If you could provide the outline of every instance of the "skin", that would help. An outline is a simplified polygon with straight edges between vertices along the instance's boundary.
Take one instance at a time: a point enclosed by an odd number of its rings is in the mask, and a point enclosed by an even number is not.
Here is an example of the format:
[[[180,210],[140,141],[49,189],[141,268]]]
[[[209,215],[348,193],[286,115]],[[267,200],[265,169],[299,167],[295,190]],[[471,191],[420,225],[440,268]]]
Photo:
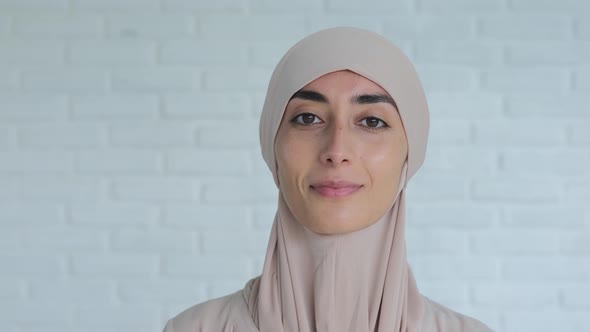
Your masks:
[[[341,234],[360,230],[377,222],[392,205],[398,188],[403,164],[407,156],[407,139],[397,108],[385,99],[392,99],[383,88],[366,78],[353,72],[345,70],[326,74],[308,84],[295,94],[286,107],[275,141],[275,152],[280,190],[288,206],[299,223],[318,234]],[[362,186],[353,194],[342,197],[328,197],[322,195],[311,186],[321,181],[336,179],[353,182]],[[319,97],[312,92],[321,94],[326,101],[311,100]],[[354,98],[362,95],[381,95],[376,97],[363,97],[359,100]]]

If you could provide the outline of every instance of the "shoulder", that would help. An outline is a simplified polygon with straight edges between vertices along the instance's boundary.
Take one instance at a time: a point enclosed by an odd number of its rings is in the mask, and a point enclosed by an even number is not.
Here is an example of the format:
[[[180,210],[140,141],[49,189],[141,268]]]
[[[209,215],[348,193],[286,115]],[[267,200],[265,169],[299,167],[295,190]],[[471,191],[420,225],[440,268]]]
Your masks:
[[[482,322],[476,319],[457,312],[422,295],[424,302],[424,312],[425,320],[430,325],[425,328],[423,325],[423,330],[428,331],[454,331],[477,332],[494,332]]]
[[[168,320],[163,332],[190,332],[213,331],[233,332],[235,329],[232,314],[233,304],[240,295],[241,291],[239,291],[231,294],[206,301],[192,306]]]

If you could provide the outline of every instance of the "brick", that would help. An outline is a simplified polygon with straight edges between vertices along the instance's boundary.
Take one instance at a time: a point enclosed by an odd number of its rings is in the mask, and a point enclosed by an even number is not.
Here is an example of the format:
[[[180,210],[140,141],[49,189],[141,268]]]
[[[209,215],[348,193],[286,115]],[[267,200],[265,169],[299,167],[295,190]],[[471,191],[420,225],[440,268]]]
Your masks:
[[[552,14],[548,14],[544,15],[540,14],[533,15],[525,14],[499,14],[482,17],[479,22],[479,34],[483,39],[516,40],[567,40],[572,34],[572,25],[568,17]]]
[[[559,307],[559,296],[557,288],[547,287],[547,284],[517,284],[510,283],[500,286],[485,285],[474,287],[473,296],[474,303],[480,306],[488,308],[495,308],[496,304],[502,303],[504,307],[509,310],[557,310]]]
[[[0,250],[22,250],[21,246],[22,242],[21,230],[12,228],[4,229],[0,233]],[[2,290],[0,287],[0,299],[2,295]]]
[[[493,174],[497,169],[497,156],[494,151],[486,150],[476,147],[442,147],[440,148],[427,150],[426,161],[419,172],[433,176],[443,174],[460,175],[486,175]]]
[[[428,103],[430,112],[432,117],[456,118],[480,120],[484,119],[501,118],[504,109],[502,96],[498,93],[488,92],[473,92],[467,91],[454,93],[444,92],[437,92],[435,91],[428,94]]]
[[[124,278],[147,278],[154,275],[157,269],[158,259],[156,255],[149,254],[145,253],[141,254],[112,253],[98,254],[74,254],[71,259],[71,265],[73,276],[93,277]]]
[[[66,10],[68,6],[68,0],[3,0],[2,4],[3,10],[31,10],[36,12],[43,10],[53,10],[57,11],[62,10]]]
[[[351,0],[342,0],[338,1],[334,0],[327,0],[327,7],[326,11],[329,13],[350,12],[359,13],[357,12],[370,13],[381,15],[385,13],[410,13],[412,10],[412,2],[407,0],[403,1],[390,1],[370,0],[362,2]]]
[[[472,126],[470,121],[466,120],[453,119],[439,120],[432,119],[432,122],[429,134],[429,140],[433,145],[440,146],[449,146],[466,145],[471,142],[472,130]]]
[[[412,261],[412,266],[416,276],[423,280],[481,280],[495,280],[497,273],[497,267],[494,260],[480,257],[476,258],[444,257],[437,255],[416,257]]]
[[[561,95],[553,93],[520,93],[506,97],[506,110],[509,116],[521,116],[529,119],[533,116],[538,117],[558,117],[562,118],[567,117],[584,117],[590,114],[590,98],[582,95]]]
[[[584,227],[587,219],[585,216],[587,214],[583,208],[579,207],[558,207],[536,206],[534,207],[509,207],[506,211],[506,217],[502,222],[505,226],[528,230],[531,229],[556,229],[560,230],[569,229],[579,229]],[[572,200],[565,199],[569,202]]]
[[[241,93],[227,93],[220,92],[216,93],[180,94],[169,94],[165,96],[164,101],[163,111],[166,118],[194,118],[200,120],[242,119],[246,117],[251,108],[250,101],[247,94]]]
[[[565,287],[560,290],[561,300],[563,308],[569,311],[588,311],[590,308],[590,300],[586,294],[590,294],[590,288],[586,285],[579,285],[575,286],[569,286]]]
[[[304,17],[299,15],[271,14],[273,15],[255,15],[245,16],[241,14],[225,15],[212,14],[203,17],[199,19],[202,35],[205,39],[224,40],[228,39],[241,41],[251,39],[253,35],[257,41],[266,40],[289,40],[293,43],[306,36],[306,23]]]
[[[217,231],[203,231],[203,254],[208,255],[236,255],[237,252],[242,255],[257,256],[264,256],[266,251],[267,244],[269,236],[267,231],[246,231],[228,232],[227,230]]]
[[[22,232],[22,243],[23,247],[33,250],[41,250],[44,252],[62,252],[67,253],[71,252],[92,251],[102,251],[106,246],[107,233],[101,233],[94,230],[64,229],[54,229],[49,230],[45,229],[37,230],[26,230]]]
[[[590,39],[590,23],[586,20],[581,19],[581,20],[576,21],[575,28],[576,26],[576,36],[582,38],[586,39]]]
[[[285,41],[253,41],[248,44],[248,63],[253,66],[267,68],[273,68],[278,63],[280,59],[288,50],[292,45],[292,43]],[[314,31],[318,29],[314,29]]]
[[[106,28],[106,36],[117,38],[138,39],[153,39],[151,38],[163,39],[185,37],[192,35],[195,29],[192,16],[187,13],[170,14],[160,13],[134,13],[133,16],[125,14],[111,14],[105,16]]]
[[[208,1],[177,0],[163,0],[163,9],[171,11],[178,11],[195,10],[199,13],[222,11],[235,12],[240,12],[245,10],[245,5],[243,1],[239,0],[230,0]]]
[[[562,282],[569,281],[574,282],[587,281],[590,277],[590,259],[585,257],[575,258],[557,258],[549,260],[542,258],[521,257],[519,258],[506,258],[502,264],[503,279],[511,281],[542,282]]]
[[[311,12],[319,12],[323,10],[322,2],[312,0],[308,0],[300,1],[296,3],[286,0],[273,1],[271,0],[253,0],[250,4],[251,11],[255,13],[266,13],[270,12],[275,13],[282,13],[287,12],[291,13],[298,12],[306,13]]]
[[[507,256],[511,257],[520,256],[543,255],[543,256],[555,254],[559,252],[559,237],[551,230],[536,231],[512,231],[508,233],[503,231],[495,232],[489,232],[472,235],[470,243],[471,251],[475,254],[479,254],[497,256]]]
[[[477,1],[461,0],[453,0],[445,2],[444,4],[435,0],[418,0],[417,5],[419,12],[425,12],[438,14],[443,13],[468,12],[466,13],[493,12],[497,12],[505,9],[504,1],[500,0]]]
[[[127,176],[114,179],[112,185],[114,194],[117,199],[137,201],[185,201],[195,199],[197,195],[194,191],[196,190],[190,178],[168,176],[164,177],[142,176]]]
[[[222,208],[207,205],[179,204],[168,204],[164,207],[163,216],[163,222],[166,227],[177,229],[212,230],[217,230],[221,231],[229,229],[240,230],[248,230],[250,218],[248,215],[246,207],[237,205],[226,206]]]
[[[22,252],[18,254],[6,254],[4,253],[0,255],[0,262],[3,267],[3,277],[14,276],[25,277],[35,277],[54,276],[65,275],[65,263],[63,258],[56,255],[51,255]]]
[[[476,87],[477,77],[475,70],[470,69],[458,66],[434,65],[417,65],[416,68],[425,91],[428,94],[435,92],[460,92],[472,90],[475,85]]]
[[[208,299],[211,299],[219,297],[228,295],[234,293],[243,289],[246,282],[244,279],[235,279],[231,280],[213,280],[210,284],[208,291]]]
[[[570,142],[573,145],[590,146],[590,132],[586,129],[590,127],[590,121],[581,120],[571,124],[571,131],[569,132]]]
[[[541,119],[527,118],[525,119],[517,118],[515,119],[492,120],[476,121],[474,125],[475,131],[475,137],[474,142],[479,146],[497,146],[509,148],[518,147],[523,148],[540,147],[545,148],[562,146],[566,144],[566,132],[567,124],[563,121],[555,119]],[[536,153],[532,150],[531,153]]]
[[[13,68],[0,68],[0,92],[16,91],[19,85],[19,76],[17,70]]]
[[[116,92],[137,92],[141,93],[145,92],[149,93],[172,92],[184,92],[191,91],[198,86],[198,82],[195,82],[197,75],[190,70],[179,68],[166,68],[140,69],[123,69],[115,71],[111,75],[111,81],[112,89]]]
[[[107,76],[105,72],[101,70],[91,69],[74,69],[69,68],[65,69],[53,69],[25,70],[22,75],[23,87],[24,91],[41,92],[80,93],[89,93],[106,92],[107,88]]]
[[[511,179],[503,176],[503,178],[482,180],[474,180],[472,187],[471,194],[474,200],[478,201],[495,202],[502,202],[511,204],[528,203],[540,203],[554,201],[558,199],[559,190],[554,182],[550,180],[532,179]]]
[[[192,232],[164,230],[160,229],[156,231],[136,230],[121,230],[114,233],[112,237],[112,249],[117,252],[156,253],[162,252],[181,253],[191,253],[193,248],[198,248],[198,244],[196,241],[196,234]]]
[[[15,147],[17,143],[17,139],[16,128],[2,127],[0,127],[0,147],[2,148],[6,148],[10,147],[13,148]]]
[[[52,229],[64,225],[65,221],[65,214],[62,207],[58,204],[39,203],[18,201],[12,202],[4,201],[0,206],[0,226],[7,227],[24,228],[28,229],[32,228],[40,230],[45,229]],[[1,181],[0,189],[4,187],[5,183]]]
[[[386,19],[384,22],[383,35],[393,41],[396,45],[400,42],[407,41],[432,40],[436,41],[441,40],[457,40],[462,41],[466,39],[471,39],[475,34],[475,20],[465,19],[465,15],[455,16],[446,16],[443,18],[438,15],[406,16],[396,15]]]
[[[443,178],[431,175],[423,174],[422,176],[411,179],[412,185],[409,185],[406,191],[408,201],[419,203],[422,203],[436,201],[463,201],[467,195],[467,183],[464,176],[454,176],[450,175]]]
[[[580,92],[584,93],[590,89],[590,69],[581,69],[574,71],[574,89],[576,92]],[[586,108],[587,110],[590,103],[586,103]]]
[[[580,233],[573,234],[567,233],[562,235],[561,242],[561,252],[573,256],[586,256],[590,255],[590,232]]]
[[[179,122],[150,121],[145,123],[135,122],[131,128],[129,124],[119,123],[110,127],[110,141],[113,146],[136,147],[154,147],[177,146],[186,146],[194,145],[194,129],[192,125]]]
[[[568,90],[569,79],[566,71],[560,68],[520,68],[484,71],[483,80],[483,87],[494,91],[506,93],[511,95],[528,93],[532,92],[539,93],[550,93],[554,95]]]
[[[540,175],[579,176],[590,175],[590,149],[567,149],[569,150],[561,149],[556,151],[538,150],[507,151],[502,154],[502,169],[512,174]],[[568,163],[562,160],[576,160],[576,162]]]
[[[564,331],[588,331],[587,326],[587,312],[567,312],[559,311],[548,314],[540,313],[540,311],[535,309],[526,311],[522,310],[516,311],[510,311],[503,314],[504,329],[508,332],[526,331],[545,332],[549,332],[561,330]]]
[[[173,279],[171,280],[164,280],[148,281],[140,280],[126,281],[124,280],[119,282],[117,288],[121,298],[125,303],[152,303],[159,304],[163,301],[170,302],[180,301],[187,302],[193,302],[197,299],[204,298],[206,291],[203,283],[196,282],[190,279],[183,280],[181,279]]]
[[[175,41],[164,42],[161,48],[161,60],[163,64],[178,65],[199,65],[203,66],[236,65],[247,65],[247,48],[245,44],[241,43],[227,42],[215,40],[207,41],[181,40],[173,40]]]
[[[38,303],[55,303],[56,299],[72,304],[82,304],[86,303],[88,298],[92,298],[94,303],[112,303],[116,296],[114,284],[112,281],[104,280],[81,280],[77,279],[61,280],[46,280],[41,279],[28,282],[29,288],[29,292],[31,299]]]
[[[0,119],[7,121],[23,121],[27,123],[50,120],[66,119],[68,109],[67,100],[64,96],[49,94],[23,94],[15,93],[2,95],[0,99]]]
[[[0,36],[4,38],[6,38],[9,34],[12,19],[10,16],[4,15],[0,15]]]
[[[195,277],[209,280],[214,279],[218,280],[223,279],[243,279],[249,277],[248,265],[246,260],[241,257],[230,256],[232,257],[213,255],[204,256],[184,255],[176,255],[172,256],[165,256],[163,259],[163,275],[173,277]],[[221,259],[224,264],[219,264]]]
[[[158,323],[159,311],[159,306],[155,304],[137,303],[128,303],[115,305],[111,304],[104,304],[86,303],[78,306],[74,317],[75,325],[85,331],[94,330],[98,328],[105,328],[105,331],[119,328],[123,330],[134,331],[146,330],[154,326]],[[101,313],[105,316],[98,315],[97,312]],[[106,315],[110,319],[103,319]],[[99,329],[98,331],[104,331]]]
[[[103,126],[91,124],[37,124],[24,126],[19,129],[19,143],[26,147],[54,147],[77,148],[85,148],[101,146],[106,143],[106,130]]]
[[[9,39],[0,41],[0,61],[5,65],[22,65],[26,66],[33,65],[42,65],[46,66],[59,65],[63,64],[65,59],[65,51],[63,43],[59,41],[33,41],[13,40]]]
[[[447,230],[445,229],[433,231],[435,230],[414,229],[412,224],[413,220],[407,222],[409,225],[406,234],[406,239],[409,255],[447,254],[452,255],[457,254],[461,254],[467,251],[468,247],[468,238],[464,231],[456,230]]]
[[[483,206],[476,206],[459,203],[448,203],[443,205],[430,203],[432,204],[422,204],[422,208],[416,209],[410,208],[407,212],[407,223],[409,227],[413,227],[437,230],[437,232],[442,229],[449,229],[449,231],[475,229],[482,229],[491,227],[495,222],[497,218],[495,211],[491,208]]]
[[[590,43],[576,43],[560,41],[546,41],[540,42],[519,43],[514,45],[508,45],[506,62],[508,65],[523,66],[557,66],[580,65],[590,63]]]
[[[231,92],[246,91],[261,91],[266,90],[271,74],[270,70],[266,69],[253,68],[249,69],[233,69],[222,68],[218,69],[211,69],[204,72],[204,91],[211,92],[222,92],[227,91]]]
[[[557,2],[550,0],[542,0],[538,1],[532,0],[510,0],[510,9],[516,11],[520,11],[522,10],[528,12],[538,11],[541,12],[548,12],[552,14],[564,12],[567,13],[575,13],[579,11],[586,12],[590,11],[590,6],[587,2],[583,1],[575,0],[565,0]]]
[[[74,0],[72,4],[73,8],[77,10],[102,11],[130,11],[134,12],[151,11],[156,11],[160,9],[160,5],[158,0],[128,0],[124,1],[110,0]]]
[[[127,40],[125,41],[111,41],[86,40],[82,41],[70,42],[68,50],[68,58],[71,63],[75,65],[104,65],[115,66],[138,65],[147,65],[154,64],[156,60],[156,49],[155,44],[151,42]]]
[[[422,63],[442,65],[452,65],[475,66],[482,67],[494,64],[500,62],[502,55],[498,48],[491,44],[466,41],[436,41],[420,42],[416,43],[413,57],[416,62]]]
[[[35,14],[16,15],[13,20],[13,34],[19,37],[51,38],[54,44],[59,39],[65,38],[69,39],[72,38],[76,39],[80,38],[97,37],[103,35],[103,25],[99,16],[82,14],[78,13],[74,14],[61,14],[33,13]]]
[[[248,156],[244,151],[226,151],[199,149],[183,150],[177,149],[170,152],[167,156],[167,168],[176,174],[180,173],[184,174],[213,175],[217,175],[221,176],[226,175],[230,176],[235,175],[247,175],[250,171]]]
[[[84,173],[122,173],[149,174],[158,173],[161,169],[162,159],[159,153],[151,151],[142,151],[134,149],[118,149],[114,150],[81,151],[76,156],[76,169]]]
[[[71,206],[69,214],[72,223],[78,227],[97,227],[110,230],[114,228],[118,229],[129,228],[145,228],[155,224],[157,221],[159,213],[157,208],[149,204],[124,202],[82,202]]]
[[[158,113],[158,99],[154,96],[132,95],[113,95],[97,96],[74,96],[72,99],[72,117],[76,120],[117,120],[131,120],[135,121],[142,120],[154,120]]]
[[[48,176],[39,175],[37,176],[28,176],[22,180],[23,190],[23,198],[35,200],[60,201],[73,201],[98,200],[104,198],[106,194],[105,184],[103,180],[92,177],[88,177],[72,175]]]
[[[50,330],[51,327],[57,325],[63,329],[69,322],[72,309],[70,305],[48,305],[45,303],[17,303],[2,306],[3,317],[3,321],[7,323],[18,323],[19,326],[49,326]]]
[[[275,218],[277,212],[277,208],[276,204],[269,204],[264,206],[258,205],[253,209],[252,214],[253,223],[255,228],[270,231]]]
[[[244,204],[253,203],[261,203],[276,202],[277,191],[271,178],[267,177],[261,178],[257,178],[253,177],[245,178],[240,177],[235,179],[226,179],[215,181],[206,181],[203,185],[203,200],[205,203],[220,204],[235,204],[240,203]]]
[[[248,148],[257,145],[259,141],[257,125],[258,127],[257,121],[244,120],[242,121],[234,121],[234,124],[228,124],[221,126],[208,126],[198,130],[198,140],[199,146],[209,149],[214,148]]]
[[[52,151],[0,151],[0,160],[3,160],[0,164],[0,172],[16,174],[35,173],[62,173],[71,172],[73,169],[73,156],[70,152]]]
[[[23,299],[25,296],[25,285],[23,280],[19,280],[18,278],[2,277],[0,280],[0,300],[4,301],[5,300],[12,300],[16,303],[16,300]]]
[[[419,281],[420,293],[428,298],[451,308],[460,307],[464,307],[468,302],[468,289],[467,285],[459,283],[447,281],[443,282],[437,281]]]

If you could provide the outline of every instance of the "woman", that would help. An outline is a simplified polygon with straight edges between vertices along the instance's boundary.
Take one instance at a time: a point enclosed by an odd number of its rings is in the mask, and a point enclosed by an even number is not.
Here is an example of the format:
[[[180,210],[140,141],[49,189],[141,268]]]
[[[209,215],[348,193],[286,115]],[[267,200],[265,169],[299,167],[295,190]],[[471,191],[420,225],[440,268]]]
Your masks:
[[[164,332],[215,331],[271,332],[284,331],[491,331],[483,323],[445,308],[420,294],[406,257],[405,234],[405,189],[408,182],[421,166],[425,157],[429,126],[429,112],[422,86],[411,63],[401,50],[377,34],[356,28],[333,28],[314,33],[294,45],[283,57],[273,72],[260,120],[260,138],[262,154],[279,189],[278,206],[261,275],[248,281],[243,290],[190,307],[167,322]]]

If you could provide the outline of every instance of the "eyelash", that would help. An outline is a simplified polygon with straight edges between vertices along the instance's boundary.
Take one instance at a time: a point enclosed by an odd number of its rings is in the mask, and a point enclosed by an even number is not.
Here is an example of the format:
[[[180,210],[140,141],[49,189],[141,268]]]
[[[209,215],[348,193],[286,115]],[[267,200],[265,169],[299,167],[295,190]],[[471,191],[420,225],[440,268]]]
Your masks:
[[[382,123],[383,125],[379,127],[362,126],[372,131],[377,131],[389,128],[389,125],[383,120],[377,117],[373,116],[369,116],[362,119],[362,121],[364,121],[368,119],[376,119]],[[316,120],[320,118],[316,115],[312,113],[301,113],[294,117],[291,121],[294,124],[300,126],[307,126],[315,124],[316,123],[308,123],[310,124],[302,123],[298,122],[297,119],[305,115],[310,115],[316,118]]]

